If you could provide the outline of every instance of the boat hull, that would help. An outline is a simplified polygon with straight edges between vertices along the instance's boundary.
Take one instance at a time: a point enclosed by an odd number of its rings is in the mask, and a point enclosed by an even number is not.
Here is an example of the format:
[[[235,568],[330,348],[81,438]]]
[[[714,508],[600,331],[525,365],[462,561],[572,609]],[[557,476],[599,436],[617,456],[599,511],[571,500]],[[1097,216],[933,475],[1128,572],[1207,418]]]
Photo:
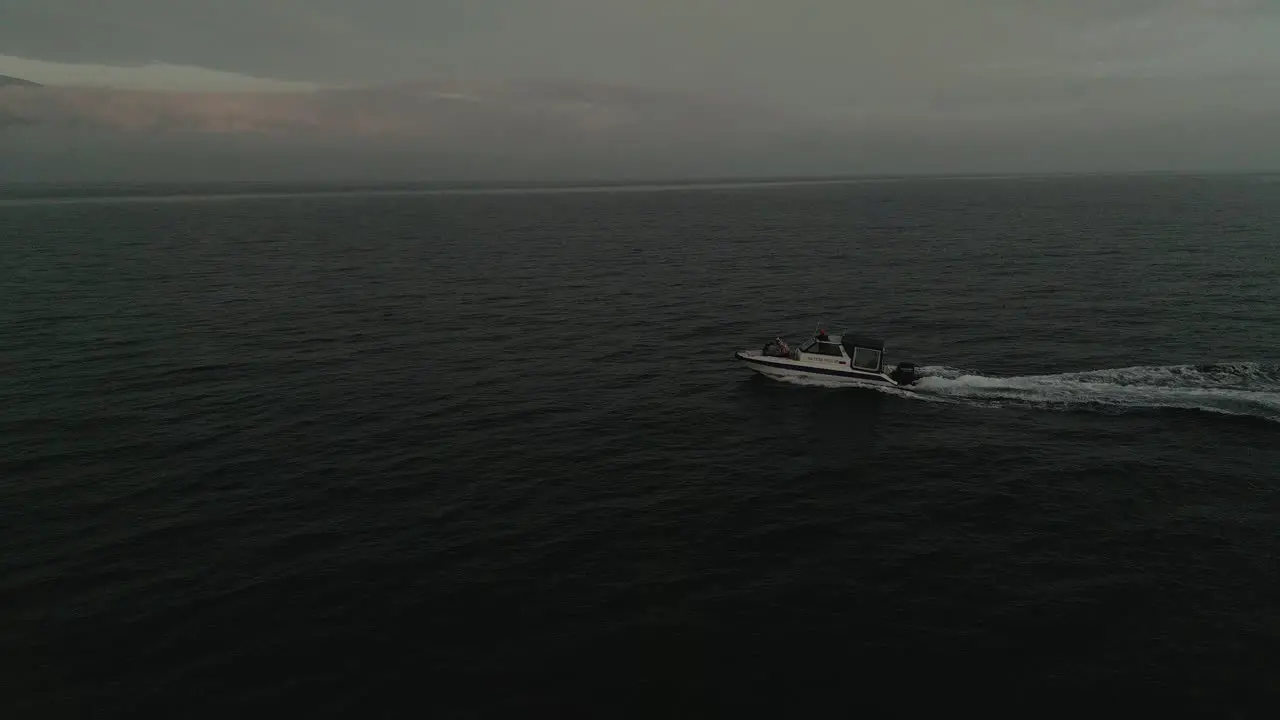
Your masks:
[[[752,352],[737,351],[735,357],[757,373],[778,380],[817,380],[855,386],[877,386],[910,387],[900,385],[886,374],[866,372],[846,367],[825,367],[784,358],[779,358]]]

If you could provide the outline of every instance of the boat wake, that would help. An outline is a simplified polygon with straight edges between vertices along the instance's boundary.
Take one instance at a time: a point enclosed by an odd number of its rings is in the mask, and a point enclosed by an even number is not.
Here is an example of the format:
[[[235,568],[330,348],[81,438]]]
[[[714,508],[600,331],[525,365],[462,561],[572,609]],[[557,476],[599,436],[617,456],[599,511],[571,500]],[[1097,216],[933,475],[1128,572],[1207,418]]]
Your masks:
[[[937,398],[978,402],[990,405],[1016,404],[1054,409],[1181,409],[1260,417],[1280,423],[1280,366],[1254,363],[1133,367],[1058,374],[1011,377],[992,377],[944,367],[924,368],[916,391]]]
[[[1246,363],[1207,365],[1145,366],[1058,374],[1000,377],[949,367],[922,367],[918,369],[922,377],[911,391],[889,387],[882,390],[902,397],[989,406],[1016,406],[1063,410],[1136,411],[1147,409],[1182,409],[1254,417],[1280,423],[1280,364]]]

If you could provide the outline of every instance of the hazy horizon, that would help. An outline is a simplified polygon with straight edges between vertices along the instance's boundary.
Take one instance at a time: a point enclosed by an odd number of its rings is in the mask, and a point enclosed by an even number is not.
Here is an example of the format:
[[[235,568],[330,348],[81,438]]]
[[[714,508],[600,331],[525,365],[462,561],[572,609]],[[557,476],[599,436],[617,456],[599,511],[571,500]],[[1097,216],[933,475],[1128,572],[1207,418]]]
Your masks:
[[[777,2],[548,0],[535,7],[509,0],[435,3],[430,9],[405,0],[274,2],[173,0],[161,7],[139,0],[102,5],[82,0],[49,0],[34,7],[0,0],[0,73],[52,86],[44,95],[23,88],[0,89],[0,179],[156,176],[184,179],[278,175],[292,162],[300,176],[349,170],[357,176],[421,179],[704,176],[992,172],[1263,171],[1280,168],[1280,94],[1280,3],[1251,0],[1078,0],[1071,4],[1030,0],[906,0]],[[429,86],[378,95],[341,94],[340,89],[424,81]],[[147,91],[201,93],[209,97],[129,95]],[[324,140],[292,141],[309,132]],[[108,134],[89,141],[86,129]]]

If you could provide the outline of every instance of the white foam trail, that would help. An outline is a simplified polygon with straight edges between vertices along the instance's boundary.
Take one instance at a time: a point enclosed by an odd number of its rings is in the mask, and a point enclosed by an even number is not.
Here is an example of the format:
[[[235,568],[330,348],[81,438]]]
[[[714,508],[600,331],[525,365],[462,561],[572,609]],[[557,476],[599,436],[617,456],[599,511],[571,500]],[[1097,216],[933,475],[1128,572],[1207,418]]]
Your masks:
[[[1036,376],[994,377],[943,367],[920,368],[923,377],[916,386],[921,395],[992,405],[1011,404],[1064,409],[1107,408],[1126,410],[1149,408],[1173,408],[1252,416],[1280,422],[1280,366],[1266,366],[1256,363],[1235,363],[1207,366],[1165,366],[1133,367]]]
[[[774,378],[775,380],[796,386],[835,389],[869,389],[896,396],[929,401],[946,401],[945,398],[929,396],[918,392],[877,382],[853,382],[843,379],[829,379],[818,376],[791,376]]]
[[[1232,363],[1200,366],[1143,366],[1045,375],[997,377],[950,367],[922,367],[918,369],[923,377],[911,390],[868,383],[866,387],[897,396],[919,400],[993,406],[1013,405],[1064,410],[1098,409],[1131,410],[1168,408],[1194,410],[1257,417],[1280,423],[1280,366],[1255,363]],[[787,378],[786,382],[799,385],[832,388],[849,388],[848,382],[816,378]]]

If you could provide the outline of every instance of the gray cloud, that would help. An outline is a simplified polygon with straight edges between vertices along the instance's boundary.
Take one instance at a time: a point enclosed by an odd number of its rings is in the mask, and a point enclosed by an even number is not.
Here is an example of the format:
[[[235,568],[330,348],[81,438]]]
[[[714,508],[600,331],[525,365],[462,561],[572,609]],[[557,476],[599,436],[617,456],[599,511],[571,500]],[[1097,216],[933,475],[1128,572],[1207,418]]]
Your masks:
[[[1089,143],[1108,134],[1108,148],[1153,133],[1176,137],[1233,132],[1257,152],[1277,153],[1280,144],[1263,131],[1280,117],[1280,4],[1267,0],[536,0],[115,0],[0,0],[0,53],[45,60],[121,64],[164,62],[281,79],[340,84],[398,82],[424,77],[562,79],[650,86],[768,103],[887,138],[939,135],[937,142],[981,140],[998,152],[1000,136],[1017,137],[1026,149],[1040,136]]]
[[[919,92],[1027,65],[1068,73],[1106,63],[1150,64],[1177,72],[1201,61],[1272,67],[1280,57],[1280,4],[1231,0],[862,0],[538,0],[361,0],[81,0],[0,0],[0,53],[49,60],[109,63],[168,62],[293,80],[343,82],[398,80],[439,73],[596,79],[724,91],[798,101],[853,103],[868,93]]]

